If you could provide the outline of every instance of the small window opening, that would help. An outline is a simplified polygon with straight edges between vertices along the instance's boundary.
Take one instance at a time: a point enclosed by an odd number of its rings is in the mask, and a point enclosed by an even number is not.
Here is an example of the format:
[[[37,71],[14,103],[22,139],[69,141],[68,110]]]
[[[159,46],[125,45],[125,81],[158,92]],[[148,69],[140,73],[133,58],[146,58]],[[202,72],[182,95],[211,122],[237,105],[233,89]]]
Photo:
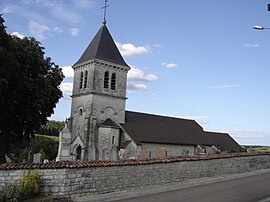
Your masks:
[[[79,114],[82,115],[83,114],[83,110],[81,109],[79,109]]]
[[[83,83],[83,72],[81,72],[80,77],[80,89],[82,89]]]
[[[82,150],[81,146],[78,146],[76,149],[76,160],[81,160],[81,148]]]
[[[116,75],[117,74],[113,73],[111,79],[111,89],[114,90],[116,89]]]
[[[109,73],[107,70],[104,75],[104,88],[108,89],[109,87]]]
[[[85,71],[84,82],[84,88],[88,87],[87,86],[87,83],[88,71]]]
[[[115,136],[112,136],[112,144],[115,144]]]

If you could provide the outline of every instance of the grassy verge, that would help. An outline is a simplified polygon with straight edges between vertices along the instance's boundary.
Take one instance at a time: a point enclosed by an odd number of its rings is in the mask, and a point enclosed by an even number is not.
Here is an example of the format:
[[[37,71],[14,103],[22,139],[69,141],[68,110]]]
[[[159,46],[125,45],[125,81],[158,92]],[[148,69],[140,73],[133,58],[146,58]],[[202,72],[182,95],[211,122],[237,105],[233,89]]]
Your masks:
[[[244,146],[247,150],[247,152],[270,152],[270,147],[268,146]]]
[[[53,136],[38,134],[36,134],[36,137],[42,137],[52,139],[54,141],[60,142],[59,141],[59,137],[57,136]]]

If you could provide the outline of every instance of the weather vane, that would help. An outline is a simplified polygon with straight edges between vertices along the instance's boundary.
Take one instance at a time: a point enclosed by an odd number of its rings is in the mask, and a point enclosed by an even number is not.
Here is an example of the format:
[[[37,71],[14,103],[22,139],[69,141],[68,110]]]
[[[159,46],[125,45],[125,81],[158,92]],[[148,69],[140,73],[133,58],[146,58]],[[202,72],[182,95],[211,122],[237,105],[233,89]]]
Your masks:
[[[105,26],[106,22],[106,10],[108,6],[109,8],[109,5],[107,5],[107,0],[105,0],[105,6],[101,8],[104,9],[104,14],[103,23]]]

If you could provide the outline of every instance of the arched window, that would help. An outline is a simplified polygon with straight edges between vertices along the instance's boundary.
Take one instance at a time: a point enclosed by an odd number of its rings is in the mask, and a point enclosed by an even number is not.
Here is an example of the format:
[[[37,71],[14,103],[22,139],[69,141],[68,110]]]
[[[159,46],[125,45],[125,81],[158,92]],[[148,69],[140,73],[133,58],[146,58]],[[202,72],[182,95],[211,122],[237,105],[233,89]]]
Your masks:
[[[117,74],[113,73],[111,79],[111,89],[114,90],[116,89],[116,75]]]
[[[85,71],[84,82],[84,88],[88,87],[87,86],[87,83],[88,71]]]
[[[81,72],[80,77],[80,89],[82,89],[83,83],[83,72]]]
[[[108,89],[109,87],[109,73],[107,70],[104,75],[104,88]]]

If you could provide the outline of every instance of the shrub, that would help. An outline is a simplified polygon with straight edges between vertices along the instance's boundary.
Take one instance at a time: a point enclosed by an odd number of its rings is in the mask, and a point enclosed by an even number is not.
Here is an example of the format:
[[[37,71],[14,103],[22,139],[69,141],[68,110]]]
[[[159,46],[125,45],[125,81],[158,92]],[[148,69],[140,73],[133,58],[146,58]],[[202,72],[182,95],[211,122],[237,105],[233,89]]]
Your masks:
[[[20,187],[14,184],[10,184],[6,186],[5,186],[0,194],[0,201],[4,201],[17,202],[20,200],[21,196],[21,194]]]
[[[59,142],[54,139],[50,138],[49,136],[37,135],[36,136],[33,143],[33,154],[38,153],[42,150],[41,149],[43,150],[42,154],[42,158],[45,159],[54,160],[56,157],[58,152],[58,148]]]
[[[31,171],[33,172],[28,172],[24,175],[20,181],[20,186],[22,197],[23,199],[27,199],[37,195],[40,193],[40,179],[37,171]]]
[[[27,172],[21,179],[19,185],[14,184],[10,184],[4,187],[2,191],[0,193],[0,202],[5,201],[13,202],[17,202],[21,200],[22,199],[28,199],[39,194],[40,192],[40,179],[37,171],[33,171],[31,172]]]

